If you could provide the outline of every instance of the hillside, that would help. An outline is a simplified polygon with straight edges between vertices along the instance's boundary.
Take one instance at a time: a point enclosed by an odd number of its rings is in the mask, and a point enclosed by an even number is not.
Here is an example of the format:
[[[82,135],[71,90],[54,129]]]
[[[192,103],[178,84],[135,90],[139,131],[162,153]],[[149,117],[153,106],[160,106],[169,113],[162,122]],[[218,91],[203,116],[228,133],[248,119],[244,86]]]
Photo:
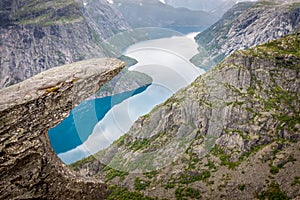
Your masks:
[[[122,15],[105,0],[93,0],[86,4],[81,1],[69,0],[65,1],[59,0],[48,0],[44,1],[38,0],[4,0],[0,2],[0,13],[1,17],[0,32],[1,37],[0,52],[0,88],[17,83],[50,68],[61,65],[90,58],[115,55],[103,42],[105,39],[118,32],[126,30],[129,28]]]
[[[199,46],[199,54],[193,57],[192,62],[196,65],[208,69],[223,60],[223,59],[237,50],[250,48],[251,47],[262,44],[273,39],[276,39],[286,35],[292,33],[300,28],[300,4],[295,1],[289,1],[290,3],[283,2],[284,4],[280,1],[260,1],[256,3],[246,2],[237,4],[224,15],[223,18],[209,28],[198,35],[195,38]]]
[[[81,174],[106,180],[109,185],[116,185],[111,188],[111,193],[106,199],[129,199],[135,197],[139,199],[149,199],[157,197],[168,199],[241,199],[271,199],[275,197],[279,199],[296,199],[300,197],[300,168],[300,133],[300,106],[299,94],[300,90],[299,69],[300,63],[300,35],[299,32],[248,50],[234,53],[220,64],[199,78],[188,87],[176,94],[163,104],[157,107],[148,115],[141,117],[125,135],[115,142],[108,148],[88,158],[71,165],[73,169],[78,170]]]
[[[114,4],[116,8],[120,10],[126,20],[133,28],[154,27],[168,28],[174,30],[185,33],[194,32],[202,30],[208,27],[217,21],[217,17],[207,12],[203,11],[193,11],[186,8],[175,8],[169,5],[164,4],[157,0],[113,0]]]
[[[247,1],[249,0],[238,0],[240,1],[232,0],[216,0],[212,1],[208,0],[184,0],[186,1],[178,0],[165,0],[166,3],[177,8],[180,7],[188,8],[189,9],[194,10],[198,10],[205,11],[218,17],[219,18],[221,18],[224,13],[228,10],[235,4],[238,2]]]

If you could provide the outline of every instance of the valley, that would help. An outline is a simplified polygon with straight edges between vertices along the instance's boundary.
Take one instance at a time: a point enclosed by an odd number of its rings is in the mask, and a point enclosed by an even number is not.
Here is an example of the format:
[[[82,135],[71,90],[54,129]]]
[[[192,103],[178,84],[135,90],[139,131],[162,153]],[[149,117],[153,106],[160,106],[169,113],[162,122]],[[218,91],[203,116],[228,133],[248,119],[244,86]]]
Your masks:
[[[0,4],[0,174],[0,199],[72,199],[147,200],[238,199],[300,199],[300,80],[299,76],[300,58],[300,0],[268,0],[246,1],[220,0],[216,1],[200,0],[45,0],[2,0]]]
[[[118,95],[111,96],[108,100],[100,101],[108,98],[106,97],[99,99],[100,104],[96,103],[85,109],[89,109],[85,111],[84,106],[86,102],[79,108],[80,112],[90,112],[86,116],[90,122],[92,116],[104,115],[103,117],[95,119],[94,127],[86,126],[90,123],[85,123],[77,115],[78,111],[74,112],[70,119],[62,127],[51,129],[49,133],[51,142],[63,145],[64,151],[56,151],[63,148],[55,144],[54,149],[65,163],[69,164],[83,158],[93,154],[102,149],[106,148],[129,130],[132,125],[140,116],[145,115],[151,111],[155,106],[164,102],[180,89],[190,84],[194,79],[205,72],[188,61],[191,57],[197,53],[197,45],[190,35],[185,35],[181,36],[176,36],[142,42],[132,45],[125,50],[124,55],[135,59],[138,62],[127,70],[143,73],[151,77],[152,83],[137,94],[133,91],[125,93],[124,99],[120,101]],[[64,144],[64,138],[68,138],[72,144],[73,138],[77,138],[77,145],[67,150]],[[114,90],[118,91],[120,86],[116,82]],[[72,132],[65,132],[66,127],[71,128]],[[123,82],[123,77],[120,77],[119,82]],[[101,109],[100,106],[110,109]]]

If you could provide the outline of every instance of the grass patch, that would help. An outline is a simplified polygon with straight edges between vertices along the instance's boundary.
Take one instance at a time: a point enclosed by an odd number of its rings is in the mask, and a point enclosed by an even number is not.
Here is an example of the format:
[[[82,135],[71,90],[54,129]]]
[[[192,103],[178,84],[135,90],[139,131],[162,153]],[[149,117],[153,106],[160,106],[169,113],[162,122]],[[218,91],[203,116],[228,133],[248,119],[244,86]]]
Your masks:
[[[184,188],[180,187],[175,190],[175,196],[177,200],[181,200],[187,198],[200,199],[201,197],[200,192],[197,190],[193,188]]]
[[[103,171],[107,171],[106,176],[105,174],[106,180],[107,181],[114,179],[116,177],[120,177],[121,180],[124,180],[125,176],[126,176],[130,173],[122,171],[121,171],[111,168],[107,166],[103,169]]]
[[[266,200],[264,199],[273,200],[287,200],[289,199],[286,194],[286,193],[281,190],[279,185],[276,183],[272,182],[269,186],[267,191],[264,191],[258,194],[257,195],[256,197],[261,200]]]
[[[134,183],[135,190],[144,190],[148,187],[150,186],[151,182],[149,181],[142,180],[139,178],[135,178]]]
[[[194,171],[196,172],[188,172],[184,174],[181,174],[178,183],[183,184],[188,184],[199,181],[207,181],[207,179],[211,177],[211,175],[209,171],[205,171],[201,173]]]
[[[144,177],[145,176],[150,179],[154,177],[158,174],[158,171],[154,170],[153,171],[144,173]]]
[[[72,170],[79,171],[80,167],[81,169],[82,167],[85,163],[91,162],[96,159],[95,158],[92,154],[91,156],[88,157],[80,160],[69,165],[69,166]]]
[[[176,184],[173,182],[169,182],[171,183],[166,183],[163,187],[166,189],[170,189],[175,188]]]
[[[150,140],[146,138],[145,139],[139,140],[134,141],[130,146],[129,148],[134,151],[137,151],[142,149],[150,145]]]
[[[238,185],[238,189],[241,191],[244,191],[246,187],[245,184],[241,184],[243,185]]]
[[[291,186],[293,186],[300,185],[300,177],[296,177],[298,176],[294,177],[294,179],[292,183],[291,182]]]

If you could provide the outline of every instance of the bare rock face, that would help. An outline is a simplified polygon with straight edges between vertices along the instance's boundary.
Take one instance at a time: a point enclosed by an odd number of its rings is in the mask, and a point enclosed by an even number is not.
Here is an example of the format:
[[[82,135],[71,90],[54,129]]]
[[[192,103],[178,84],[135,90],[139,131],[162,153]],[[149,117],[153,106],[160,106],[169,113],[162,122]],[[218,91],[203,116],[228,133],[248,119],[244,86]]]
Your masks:
[[[268,199],[275,197],[279,199],[298,199],[300,195],[300,171],[299,167],[300,163],[300,123],[300,101],[299,97],[300,89],[299,69],[300,63],[300,34],[294,34],[245,51],[238,51],[226,59],[219,65],[209,71],[186,88],[173,95],[168,101],[158,106],[149,114],[139,118],[127,133],[110,146],[91,157],[73,164],[72,167],[89,176],[97,176],[109,184],[125,186],[132,191],[140,191],[147,196],[171,199],[189,198],[200,199]],[[112,191],[112,199],[116,199],[120,196]]]
[[[297,31],[300,27],[300,8],[299,1],[258,1],[257,3],[251,2],[244,2],[237,4],[224,15],[223,18],[209,28],[198,35],[195,38],[199,46],[199,54],[192,58],[193,63],[199,66],[209,68],[223,60],[223,59],[237,50],[246,49],[259,45],[271,40],[277,39],[291,33]]]
[[[100,180],[87,179],[82,177],[70,170],[60,160],[56,155],[50,145],[48,137],[48,130],[57,124],[67,116],[72,107],[95,92],[105,83],[114,77],[126,64],[115,59],[93,59],[54,68],[39,74],[18,84],[0,90],[0,172],[0,199],[102,199],[106,192],[106,185]]]
[[[82,1],[72,0],[65,1],[61,0],[49,0],[45,1],[37,0],[20,0],[16,2],[5,0],[0,3],[0,13],[1,17],[0,30],[0,88],[10,86],[35,75],[50,68],[87,59],[102,57],[109,57],[115,54],[105,45],[104,40],[118,32],[126,30],[129,28],[120,13],[115,9],[105,0],[95,1],[91,1],[87,4]]]

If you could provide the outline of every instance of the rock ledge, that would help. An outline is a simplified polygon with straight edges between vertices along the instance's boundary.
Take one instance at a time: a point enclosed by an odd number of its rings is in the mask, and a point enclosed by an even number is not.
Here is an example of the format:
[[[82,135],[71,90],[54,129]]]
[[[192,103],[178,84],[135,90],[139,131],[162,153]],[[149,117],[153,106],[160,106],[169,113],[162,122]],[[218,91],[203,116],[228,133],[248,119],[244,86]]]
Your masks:
[[[0,178],[0,199],[91,199],[99,199],[103,198],[106,192],[106,185],[101,181],[83,177],[70,170],[67,166],[62,163],[51,148],[47,133],[49,128],[53,127],[66,117],[72,108],[81,101],[95,92],[105,83],[115,76],[125,65],[116,59],[92,59],[51,69],[20,83],[4,89],[0,90]]]

